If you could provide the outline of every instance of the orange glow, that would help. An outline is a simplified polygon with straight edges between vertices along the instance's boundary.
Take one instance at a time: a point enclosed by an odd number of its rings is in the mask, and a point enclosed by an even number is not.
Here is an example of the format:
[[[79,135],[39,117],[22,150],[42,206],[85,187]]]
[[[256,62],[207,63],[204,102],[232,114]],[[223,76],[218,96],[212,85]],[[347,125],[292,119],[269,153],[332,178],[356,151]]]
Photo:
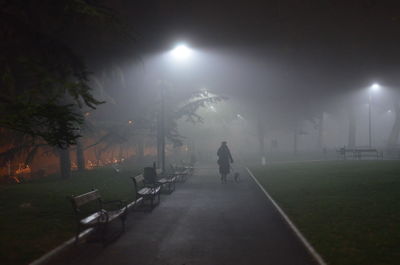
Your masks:
[[[19,166],[19,168],[14,172],[18,175],[25,174],[29,174],[31,173],[31,169],[30,169],[29,165],[24,165],[20,163]]]

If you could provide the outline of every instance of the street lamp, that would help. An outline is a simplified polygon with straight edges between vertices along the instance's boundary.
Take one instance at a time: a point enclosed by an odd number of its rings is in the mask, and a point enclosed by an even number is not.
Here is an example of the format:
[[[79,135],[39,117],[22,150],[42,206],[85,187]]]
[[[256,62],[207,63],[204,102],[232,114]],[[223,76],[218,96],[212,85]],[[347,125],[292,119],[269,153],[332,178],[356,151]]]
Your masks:
[[[159,165],[161,161],[161,167],[162,174],[165,174],[165,88],[167,84],[165,82],[161,82],[161,111],[158,117],[159,118],[158,125],[158,129],[157,127],[158,133],[157,144],[159,148],[156,149],[160,152],[158,156],[160,160]],[[182,43],[175,46],[170,52],[173,57],[176,61],[182,61],[188,59],[191,55],[193,51],[186,45]]]
[[[369,146],[371,149],[372,145],[372,125],[371,112],[372,94],[373,92],[377,92],[379,91],[381,87],[378,83],[374,83],[374,84],[370,86],[369,91],[369,101],[368,106],[369,106],[368,110],[369,116]]]
[[[379,91],[381,87],[378,83],[374,83],[371,87],[371,90],[375,92]]]
[[[171,50],[171,53],[173,57],[177,60],[184,60],[188,58],[189,58],[192,53],[192,50],[185,44],[177,44],[175,48]]]

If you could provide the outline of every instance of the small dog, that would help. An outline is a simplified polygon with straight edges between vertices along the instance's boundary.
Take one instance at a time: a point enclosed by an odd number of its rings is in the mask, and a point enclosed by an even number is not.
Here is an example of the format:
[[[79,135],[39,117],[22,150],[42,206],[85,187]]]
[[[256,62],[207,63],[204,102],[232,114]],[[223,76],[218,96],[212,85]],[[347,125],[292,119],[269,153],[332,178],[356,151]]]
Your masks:
[[[235,182],[239,182],[240,178],[240,176],[238,172],[235,172],[234,174],[234,178]]]

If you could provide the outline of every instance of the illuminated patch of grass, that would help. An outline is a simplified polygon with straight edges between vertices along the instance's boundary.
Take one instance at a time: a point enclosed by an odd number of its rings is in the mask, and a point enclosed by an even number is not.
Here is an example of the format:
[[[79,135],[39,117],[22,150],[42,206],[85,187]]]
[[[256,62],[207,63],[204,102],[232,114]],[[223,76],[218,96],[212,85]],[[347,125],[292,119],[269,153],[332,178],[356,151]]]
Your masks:
[[[74,215],[71,205],[66,196],[81,194],[95,188],[99,189],[102,196],[105,200],[119,200],[130,201],[134,199],[133,185],[129,177],[138,171],[125,171],[117,174],[113,169],[104,168],[80,173],[75,171],[69,179],[62,180],[54,176],[28,183],[5,186],[0,186],[0,264],[26,264],[39,257],[59,244],[73,236],[76,230]]]
[[[400,264],[400,161],[336,161],[334,162],[320,162],[275,164],[262,168],[253,168],[253,172],[265,188],[278,203],[327,262],[332,265],[372,265],[377,264],[384,265],[390,265]]]

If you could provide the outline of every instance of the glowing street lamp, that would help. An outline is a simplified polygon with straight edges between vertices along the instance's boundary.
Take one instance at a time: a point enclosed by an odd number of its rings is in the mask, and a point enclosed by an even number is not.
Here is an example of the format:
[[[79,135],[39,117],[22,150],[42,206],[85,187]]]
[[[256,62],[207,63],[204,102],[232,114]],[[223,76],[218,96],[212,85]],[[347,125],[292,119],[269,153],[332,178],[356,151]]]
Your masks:
[[[160,152],[159,157],[161,161],[161,166],[162,174],[165,174],[165,86],[166,84],[161,83],[161,112],[159,116],[158,129],[158,135],[157,142]],[[190,57],[193,52],[187,45],[181,43],[175,46],[170,52],[170,53],[176,61],[181,61],[186,60]]]
[[[374,84],[370,86],[369,91],[369,100],[368,104],[369,120],[369,146],[371,149],[372,145],[372,123],[371,112],[372,94],[373,92],[377,92],[379,91],[381,87],[378,83],[374,83]]]
[[[171,52],[172,55],[175,59],[180,60],[184,60],[188,58],[189,58],[192,53],[192,51],[187,45],[183,44],[178,44]]]
[[[373,92],[375,92],[379,91],[381,87],[378,83],[374,83],[370,88]]]

